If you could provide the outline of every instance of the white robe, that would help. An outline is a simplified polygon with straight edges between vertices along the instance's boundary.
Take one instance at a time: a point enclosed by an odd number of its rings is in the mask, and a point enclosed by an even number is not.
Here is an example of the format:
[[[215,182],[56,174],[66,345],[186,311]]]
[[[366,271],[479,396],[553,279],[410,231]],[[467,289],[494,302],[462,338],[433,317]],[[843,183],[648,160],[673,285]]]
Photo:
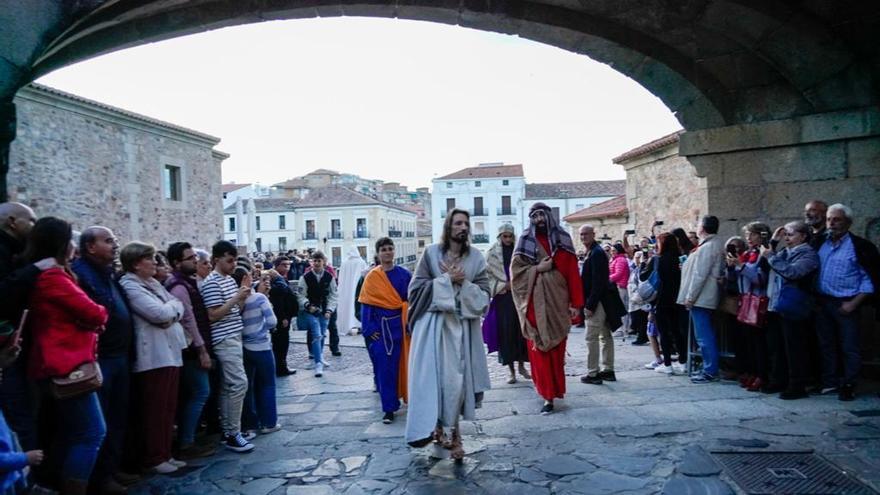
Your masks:
[[[440,246],[434,245],[425,250],[410,288],[409,297],[413,316],[408,375],[409,402],[407,411],[406,442],[415,442],[429,437],[439,421],[445,427],[457,426],[460,414],[467,420],[474,420],[478,395],[491,388],[480,322],[489,302],[488,283],[485,258],[474,247],[463,261],[466,279],[460,286],[453,284],[447,274],[441,273],[439,263],[442,256]]]
[[[348,252],[348,256],[339,269],[338,299],[337,314],[337,328],[342,332],[348,333],[353,329],[361,329],[361,323],[355,313],[355,293],[357,284],[363,272],[368,268],[355,247]]]

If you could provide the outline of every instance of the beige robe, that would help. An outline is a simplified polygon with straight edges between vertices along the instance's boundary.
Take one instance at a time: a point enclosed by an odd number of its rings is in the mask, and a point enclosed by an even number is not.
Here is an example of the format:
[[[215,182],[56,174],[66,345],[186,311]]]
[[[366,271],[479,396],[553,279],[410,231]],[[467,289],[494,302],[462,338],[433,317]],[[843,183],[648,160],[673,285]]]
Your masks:
[[[558,269],[554,268],[544,273],[539,273],[536,265],[523,255],[514,255],[511,265],[511,275],[512,295],[518,314],[523,336],[534,343],[537,349],[546,352],[552,349],[567,338],[571,325],[569,313],[569,293],[567,281]],[[526,315],[530,304],[533,304],[537,328],[531,325]],[[538,248],[538,260],[549,256],[539,243]]]

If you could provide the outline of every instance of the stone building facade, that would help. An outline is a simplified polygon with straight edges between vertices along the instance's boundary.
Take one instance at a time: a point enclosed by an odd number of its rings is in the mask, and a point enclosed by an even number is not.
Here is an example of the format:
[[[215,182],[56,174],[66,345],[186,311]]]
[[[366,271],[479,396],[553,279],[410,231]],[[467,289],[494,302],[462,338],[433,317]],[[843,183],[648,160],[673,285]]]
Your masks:
[[[708,195],[706,178],[697,177],[695,170],[686,158],[679,155],[679,131],[652,141],[627,152],[613,159],[613,163],[622,166],[626,172],[626,200],[629,217],[628,224],[636,231],[639,236],[651,234],[651,227],[655,221],[664,221],[663,230],[681,227],[688,231],[697,230],[701,216],[708,214]],[[612,237],[620,238],[621,232]]]
[[[172,241],[187,241],[206,248],[222,236],[221,162],[230,156],[214,149],[220,140],[214,137],[40,85],[33,84],[19,90],[15,100],[18,111],[18,134],[10,149],[9,198],[32,206],[38,216],[57,216],[72,221],[76,230],[97,224],[110,227],[122,242],[141,240],[164,248]]]

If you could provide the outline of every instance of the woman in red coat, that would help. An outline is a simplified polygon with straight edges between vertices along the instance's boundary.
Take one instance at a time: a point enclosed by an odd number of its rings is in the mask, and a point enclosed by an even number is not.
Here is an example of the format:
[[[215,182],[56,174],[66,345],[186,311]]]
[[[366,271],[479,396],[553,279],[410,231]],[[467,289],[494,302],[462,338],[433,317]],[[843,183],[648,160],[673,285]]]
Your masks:
[[[29,328],[33,339],[28,366],[29,376],[37,381],[55,415],[57,430],[50,453],[49,464],[60,467],[63,494],[85,494],[89,478],[106,431],[106,427],[97,395],[94,391],[64,400],[54,399],[48,392],[50,378],[65,377],[82,364],[96,361],[97,337],[108,317],[106,309],[93,301],[79,288],[69,267],[69,261],[74,251],[71,226],[67,221],[47,216],[37,221],[32,230],[23,255],[27,263],[46,258],[54,258],[59,265],[41,272],[29,298]]]

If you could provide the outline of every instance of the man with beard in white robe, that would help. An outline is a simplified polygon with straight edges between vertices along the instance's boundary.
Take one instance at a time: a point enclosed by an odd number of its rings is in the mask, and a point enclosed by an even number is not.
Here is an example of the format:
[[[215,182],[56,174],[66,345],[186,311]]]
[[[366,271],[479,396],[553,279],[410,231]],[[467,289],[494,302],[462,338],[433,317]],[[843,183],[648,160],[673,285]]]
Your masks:
[[[347,258],[341,265],[338,272],[338,291],[337,324],[339,330],[346,332],[350,335],[356,335],[362,327],[355,312],[355,293],[358,282],[367,268],[366,262],[361,257],[357,249],[353,246],[347,254]]]
[[[409,403],[407,412],[406,441],[413,447],[423,447],[433,441],[450,450],[450,457],[460,463],[464,455],[458,419],[473,420],[484,391],[491,387],[483,343],[480,320],[489,304],[489,283],[485,259],[479,251],[469,245],[469,215],[465,210],[454,209],[447,213],[441,243],[429,246],[420,260],[409,288],[409,323],[412,335],[409,357],[408,382]],[[451,428],[451,439],[447,440],[443,428]]]

